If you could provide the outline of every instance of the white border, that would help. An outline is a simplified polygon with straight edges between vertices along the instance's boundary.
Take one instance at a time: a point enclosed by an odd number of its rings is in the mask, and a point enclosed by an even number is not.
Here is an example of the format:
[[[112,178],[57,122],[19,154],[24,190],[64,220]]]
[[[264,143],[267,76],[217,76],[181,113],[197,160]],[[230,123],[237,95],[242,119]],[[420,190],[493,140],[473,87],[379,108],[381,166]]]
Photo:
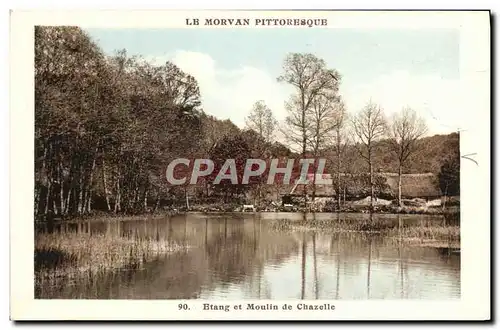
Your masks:
[[[87,11],[17,11],[11,14],[11,81],[11,96],[10,195],[11,200],[10,225],[11,263],[11,318],[17,320],[89,319],[98,320],[192,320],[226,319],[267,320],[396,320],[409,319],[432,320],[484,320],[490,317],[490,197],[489,193],[490,173],[490,51],[489,12],[344,12],[321,11],[317,12],[295,11],[264,13],[274,17],[328,17],[330,28],[360,27],[367,28],[457,28],[461,31],[460,54],[460,73],[469,95],[470,120],[464,126],[468,127],[467,133],[461,136],[461,150],[465,152],[476,152],[479,166],[463,160],[461,169],[462,213],[462,274],[462,299],[455,302],[419,301],[336,301],[337,310],[333,312],[254,312],[248,311],[227,313],[201,311],[202,301],[186,301],[191,307],[191,311],[177,312],[177,304],[181,301],[137,301],[33,300],[33,216],[31,207],[33,200],[33,81],[33,25],[69,25],[109,27],[184,27],[184,17],[206,17],[208,12],[168,11]],[[243,12],[225,11],[221,13],[211,12],[209,16],[240,17],[252,17],[263,16],[263,12]],[[231,304],[244,303],[249,301],[232,301]],[[271,301],[279,305],[287,301]]]

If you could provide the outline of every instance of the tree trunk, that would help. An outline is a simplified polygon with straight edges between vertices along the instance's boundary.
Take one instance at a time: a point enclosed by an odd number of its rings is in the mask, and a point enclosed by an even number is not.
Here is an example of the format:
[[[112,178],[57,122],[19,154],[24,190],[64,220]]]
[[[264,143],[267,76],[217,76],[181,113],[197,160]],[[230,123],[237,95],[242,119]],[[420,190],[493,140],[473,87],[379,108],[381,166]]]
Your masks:
[[[144,211],[147,212],[148,210],[148,191],[149,190],[145,189],[144,196]]]
[[[72,192],[73,189],[71,187],[68,189],[68,193],[66,198],[64,214],[66,214],[70,212],[69,208]]]
[[[114,211],[115,213],[120,212],[121,212],[121,192],[119,191],[116,198]],[[119,187],[116,189],[120,189],[120,187],[119,182],[117,185]]]
[[[155,205],[153,213],[154,211],[155,213],[158,209],[160,205],[160,203],[161,197],[159,192],[158,195]]]
[[[302,110],[301,114],[302,116],[301,120],[302,128],[302,159],[305,159],[306,157],[307,139],[307,135],[305,121],[306,112],[305,105],[305,99],[304,90],[301,90],[302,104]],[[304,184],[303,194],[304,202],[304,207],[307,211],[307,184]]]
[[[186,204],[186,208],[189,212],[189,198],[187,188],[187,186],[184,187],[185,191]]]
[[[78,214],[81,214],[83,209],[83,189],[84,191],[82,176],[83,176],[80,170],[79,187],[79,193],[77,210]]]
[[[399,207],[402,207],[402,167],[401,163],[400,163],[398,171],[398,203]]]
[[[111,211],[111,209],[109,197],[109,192],[107,184],[106,169],[104,155],[103,153],[102,164],[102,172],[103,186],[105,195],[106,203],[108,211]]]
[[[311,197],[312,202],[314,202],[316,195],[316,176],[317,166],[314,166],[313,182],[312,189],[312,199]],[[315,159],[315,163],[316,165],[316,161]]]
[[[92,161],[92,167],[90,170],[90,175],[88,187],[87,192],[87,197],[85,205],[86,212],[90,214],[91,209],[92,197],[92,189],[94,178],[95,165],[97,157],[97,153],[99,149],[99,147],[97,147],[95,151],[94,158]]]
[[[304,206],[304,207],[307,211],[307,174],[305,178],[304,177],[303,190]],[[305,156],[303,156],[303,159],[305,159]],[[304,150],[304,155],[305,153],[305,148]]]
[[[136,186],[134,190],[134,193],[132,201],[132,208],[134,211],[138,210],[139,192],[139,188],[137,183],[135,184]]]
[[[90,188],[88,191],[86,205],[86,213],[90,213],[91,211],[92,194],[92,192]]]
[[[374,190],[373,173],[373,168],[372,163],[370,158],[369,166],[370,178],[370,187],[371,191],[370,206],[371,211],[373,211],[374,205],[374,194],[375,196]],[[371,159],[371,156],[370,157]]]
[[[55,215],[58,215],[58,211],[56,203],[56,199],[53,199],[53,211]]]
[[[121,210],[121,194],[120,175],[120,170],[118,170],[117,178],[116,183],[116,196],[114,208],[114,213],[120,212]]]
[[[341,182],[340,163],[340,156],[337,165],[337,205],[337,209],[340,210],[341,206]],[[345,198],[345,190],[344,192],[344,200]]]
[[[66,196],[65,207],[64,213],[66,214],[73,213],[75,208],[74,207],[74,197],[73,197],[75,193],[75,176],[76,178],[75,171],[77,170],[78,166],[79,165],[77,161],[76,162],[73,155],[71,162],[68,178],[67,180],[69,184],[68,191]],[[72,201],[72,196],[73,198],[73,203],[71,203]]]
[[[38,215],[39,211],[39,206],[40,197],[41,185],[40,185],[36,188],[35,192],[34,205],[34,214],[35,216]]]
[[[46,162],[48,150],[44,143],[44,150],[41,169],[40,172],[39,183],[36,196],[35,197],[35,206],[36,204],[35,213],[37,216],[40,211],[41,205],[41,198],[42,186],[43,188],[45,181],[43,178],[44,174],[46,177],[47,183],[48,181],[48,175],[44,172],[46,172]]]
[[[341,175],[340,170],[341,172],[341,158],[340,143],[341,145],[340,132],[338,127],[337,130],[337,179],[337,194],[338,196],[337,201],[337,205],[339,211],[341,207]],[[344,198],[345,200],[345,195]]]
[[[257,201],[256,205],[260,207],[261,201],[261,183],[259,183],[261,182],[257,183]]]
[[[49,210],[50,197],[52,188],[52,182],[49,180],[47,188],[47,192],[45,202],[45,208],[44,213],[46,216]]]
[[[60,194],[59,198],[60,206],[59,204],[60,214],[63,214],[65,209],[65,206],[64,201],[65,203],[64,196],[64,185],[62,171],[62,164],[60,160],[58,163],[58,180],[60,188],[59,190],[59,194]]]

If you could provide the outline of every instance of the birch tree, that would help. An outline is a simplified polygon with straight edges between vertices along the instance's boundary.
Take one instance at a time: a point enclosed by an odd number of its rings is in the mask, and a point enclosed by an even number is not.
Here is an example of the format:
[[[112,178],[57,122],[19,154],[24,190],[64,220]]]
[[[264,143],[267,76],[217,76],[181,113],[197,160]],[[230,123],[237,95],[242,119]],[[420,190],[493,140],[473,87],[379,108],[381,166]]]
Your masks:
[[[341,112],[340,99],[333,93],[327,94],[318,95],[312,103],[311,124],[308,134],[308,140],[313,158],[317,159],[321,151],[331,144],[332,138],[341,121],[340,117],[342,116]],[[314,202],[316,191],[316,175],[313,175],[312,190],[312,199]],[[317,162],[314,163],[314,173],[316,173]]]
[[[352,118],[352,126],[354,135],[356,139],[355,146],[360,156],[364,159],[368,166],[369,170],[370,196],[370,209],[373,210],[374,194],[373,162],[374,158],[374,148],[376,142],[385,136],[387,129],[387,123],[382,110],[381,107],[375,104],[371,101],[359,112]]]
[[[277,78],[278,82],[283,82],[287,83],[293,87],[294,92],[291,96],[289,101],[285,103],[287,114],[281,130],[285,137],[291,145],[292,148],[299,148],[302,158],[306,158],[309,140],[309,135],[314,126],[311,113],[315,102],[319,97],[333,94],[338,91],[340,79],[340,75],[336,70],[328,69],[325,61],[312,54],[291,53],[286,56],[283,65],[283,74]],[[304,203],[306,203],[307,189],[303,189]]]
[[[258,133],[262,138],[265,143],[271,143],[274,137],[274,133],[277,126],[277,121],[272,112],[270,108],[266,105],[264,101],[260,100],[255,103],[249,114],[245,119],[246,127]]]
[[[415,152],[417,148],[417,140],[421,138],[427,131],[427,127],[423,118],[419,117],[415,111],[409,107],[405,107],[398,113],[394,114],[392,120],[389,131],[391,148],[397,157],[398,165],[398,205],[402,207],[402,185],[401,180],[403,167],[404,167],[411,154]]]
[[[338,91],[340,76],[336,70],[328,69],[325,61],[311,54],[290,53],[285,59],[283,66],[283,74],[277,78],[278,82],[285,82],[291,85],[294,89],[294,93],[285,105],[287,112],[287,116],[285,120],[285,124],[282,130],[289,142],[300,148],[303,157],[305,158],[307,152],[308,140],[308,134],[312,126],[311,119],[311,112],[313,104],[317,97],[329,93]]]
[[[342,100],[340,100],[337,105],[338,108],[337,113],[336,123],[334,131],[334,148],[336,157],[337,189],[336,187],[337,195],[337,208],[340,209],[341,205],[341,199],[342,191],[344,191],[344,199],[345,197],[345,180],[342,180],[342,161],[345,157],[345,152],[349,142],[348,135],[348,127],[347,122],[348,116],[344,104]]]
[[[265,103],[263,100],[259,100],[254,104],[247,117],[245,118],[246,128],[250,130],[249,132],[253,132],[258,135],[252,139],[253,150],[256,157],[262,158],[269,149],[273,140],[275,130],[277,126],[277,121],[269,107]],[[261,180],[255,180],[255,186],[252,190],[257,198],[257,205],[260,205],[263,189]],[[252,134],[246,134],[250,136]]]

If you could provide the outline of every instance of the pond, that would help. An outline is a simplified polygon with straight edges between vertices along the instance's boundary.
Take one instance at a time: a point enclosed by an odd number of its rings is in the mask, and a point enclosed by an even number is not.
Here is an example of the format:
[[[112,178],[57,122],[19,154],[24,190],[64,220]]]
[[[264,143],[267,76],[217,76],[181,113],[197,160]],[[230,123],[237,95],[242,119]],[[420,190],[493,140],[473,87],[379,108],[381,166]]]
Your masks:
[[[101,235],[111,238],[126,235],[133,237],[160,237],[185,248],[146,261],[137,269],[125,269],[101,274],[98,280],[89,281],[87,277],[76,277],[55,288],[37,287],[37,298],[102,299],[381,299],[460,299],[460,254],[452,253],[448,250],[406,244],[383,235],[356,233],[330,233],[319,231],[304,231],[276,230],[272,224],[283,219],[300,221],[301,215],[296,213],[278,213],[242,214],[191,214],[169,217],[131,218],[123,220],[95,220],[78,223],[55,224],[50,230],[61,236],[70,231],[79,235]],[[407,215],[402,218],[392,215],[376,215],[413,225],[430,221],[442,222],[444,218],[437,216]],[[352,222],[367,216],[362,214],[344,214],[338,215],[323,213],[316,216],[335,221],[339,216]],[[39,233],[49,230],[44,227],[37,229]]]

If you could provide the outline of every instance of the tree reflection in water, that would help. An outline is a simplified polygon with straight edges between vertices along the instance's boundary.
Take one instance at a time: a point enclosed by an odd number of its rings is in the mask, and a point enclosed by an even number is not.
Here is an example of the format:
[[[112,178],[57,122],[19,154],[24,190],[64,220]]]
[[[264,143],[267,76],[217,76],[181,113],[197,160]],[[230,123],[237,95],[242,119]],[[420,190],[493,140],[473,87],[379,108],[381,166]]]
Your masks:
[[[337,233],[278,231],[271,230],[270,220],[258,215],[233,216],[229,215],[215,216],[189,215],[157,219],[53,225],[53,232],[77,231],[83,235],[98,233],[111,237],[126,235],[140,239],[148,238],[185,244],[189,248],[148,261],[141,269],[116,271],[102,274],[101,278],[90,281],[86,278],[61,283],[59,287],[39,291],[44,298],[155,299],[225,298],[280,299],[321,299],[412,298],[424,296],[442,298],[460,297],[460,269],[459,256],[440,255],[436,249],[405,246],[400,240],[389,240],[380,236],[355,233]],[[333,221],[345,221],[343,215],[336,214]]]

